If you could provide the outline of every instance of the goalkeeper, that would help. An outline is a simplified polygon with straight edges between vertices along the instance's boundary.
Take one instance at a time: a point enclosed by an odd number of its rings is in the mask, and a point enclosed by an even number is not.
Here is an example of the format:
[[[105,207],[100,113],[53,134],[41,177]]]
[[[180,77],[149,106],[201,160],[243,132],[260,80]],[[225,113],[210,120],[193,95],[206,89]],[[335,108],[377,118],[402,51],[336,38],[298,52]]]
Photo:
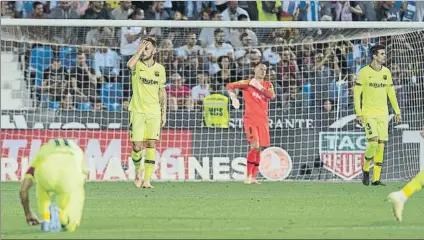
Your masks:
[[[38,205],[39,214],[41,215],[41,230],[45,232],[53,232],[60,231],[62,227],[66,231],[73,232],[80,225],[81,221],[85,197],[84,189],[85,173],[84,153],[76,143],[70,140],[64,139],[56,139],[48,142],[41,147],[26,173],[20,189],[20,199],[26,216],[26,220],[29,225],[36,225],[40,223],[32,214],[29,207],[29,199],[28,192],[33,183],[36,182],[36,194]],[[55,201],[56,205],[52,204],[52,197],[55,197]]]
[[[402,221],[402,214],[404,206],[405,203],[407,199],[415,193],[419,191],[424,185],[424,170],[421,170],[401,191],[393,192],[389,194],[388,198],[390,202],[392,202],[393,213],[396,218],[398,221]],[[424,137],[424,126],[421,132],[422,137]]]
[[[365,153],[365,158],[363,168],[363,174],[362,183],[367,186],[370,184],[369,175],[371,161],[373,160],[374,164],[374,172],[372,185],[376,186],[380,185],[384,186],[380,180],[380,176],[383,164],[383,159],[385,143],[388,141],[388,115],[387,96],[395,112],[395,122],[399,123],[401,119],[401,113],[397,101],[395,92],[392,81],[392,76],[390,70],[383,66],[386,60],[385,46],[381,45],[376,45],[371,48],[372,60],[371,64],[362,68],[359,72],[358,78],[355,84],[354,91],[354,105],[357,119],[359,123],[363,124],[368,142]]]
[[[166,93],[165,88],[166,78],[166,74],[164,66],[154,61],[154,56],[156,53],[156,40],[151,37],[147,37],[140,45],[137,51],[126,64],[132,71],[132,95],[129,108],[130,114],[130,136],[133,148],[131,155],[136,169],[136,174],[134,182],[137,188],[154,188],[151,184],[151,177],[155,168],[156,152],[156,143],[159,139],[161,127],[165,126],[166,118]],[[145,170],[144,179],[144,183],[141,179],[142,169],[140,164],[142,159],[142,149],[146,145],[146,151],[144,165]]]

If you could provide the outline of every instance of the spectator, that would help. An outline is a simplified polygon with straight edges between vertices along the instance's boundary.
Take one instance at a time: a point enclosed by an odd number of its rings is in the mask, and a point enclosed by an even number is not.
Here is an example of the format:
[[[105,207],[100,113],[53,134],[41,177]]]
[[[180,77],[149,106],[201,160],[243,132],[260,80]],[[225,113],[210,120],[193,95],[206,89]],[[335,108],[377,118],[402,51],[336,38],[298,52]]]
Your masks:
[[[281,8],[281,2],[283,1],[256,1],[258,18],[258,21],[278,21],[282,9]]]
[[[167,87],[167,92],[169,96],[169,106],[171,110],[175,111],[182,107],[184,107],[188,110],[192,110],[193,108],[193,102],[190,96],[190,88],[187,88],[189,87],[183,85],[184,80],[181,77],[178,73],[175,73],[171,75],[171,85]]]
[[[265,50],[263,53],[263,60],[270,63],[271,65],[275,65],[279,63],[281,61],[281,57],[279,53],[280,52],[283,50],[282,45],[284,41],[282,37],[279,37],[275,39],[273,44],[274,46]]]
[[[88,100],[93,103],[97,97],[99,87],[102,83],[100,79],[98,80],[94,69],[88,66],[85,54],[79,51],[77,58],[77,66],[69,70],[69,74],[71,79],[72,87],[74,95],[81,99],[80,101],[77,100],[77,102],[84,102]]]
[[[206,74],[208,73],[198,72],[197,75],[197,85],[192,88],[191,92],[191,96],[194,102],[195,106],[201,106],[203,102],[203,98],[208,96],[210,95],[209,82],[209,76]]]
[[[60,61],[57,59],[53,59],[50,67],[43,71],[43,81],[41,89],[36,89],[40,95],[47,95],[49,101],[61,101],[63,92],[68,89],[69,89],[70,85],[68,76],[65,69],[61,65]],[[38,98],[41,99],[43,98]]]
[[[197,71],[199,71],[199,58],[194,56],[189,58],[186,64],[183,64],[183,68],[180,70],[180,74],[186,81],[186,85],[191,88],[196,85]]]
[[[415,21],[422,22],[424,22],[424,1],[416,1],[416,6]]]
[[[216,7],[214,1],[205,1],[191,0],[187,0],[189,1],[185,1],[185,12],[189,20],[194,20],[198,19],[204,9],[207,11],[216,10]]]
[[[120,52],[122,56],[122,62],[121,60],[122,65],[121,70],[122,68],[122,75],[124,95],[126,97],[130,97],[130,80],[131,74],[127,66],[127,63],[131,57],[135,54],[140,44],[141,39],[143,35],[146,35],[146,31],[144,28],[137,26],[131,27],[122,27],[121,30]],[[130,19],[135,20],[144,20],[144,11],[141,9],[137,9],[130,15]],[[122,8],[123,3],[120,7]]]
[[[223,22],[224,21],[238,21],[238,17],[241,15],[245,15],[250,20],[248,12],[242,8],[238,7],[238,2],[233,0],[231,0],[227,2],[227,7],[221,14]]]
[[[78,19],[79,17],[78,13],[73,9],[68,1],[60,1],[58,6],[51,10],[49,17],[51,19]]]
[[[376,4],[376,13],[377,21],[400,21],[400,11],[399,6],[395,6],[395,1],[378,1],[374,4]]]
[[[206,47],[211,45],[215,43],[215,33],[216,29],[214,28],[202,28],[200,33],[199,35],[199,39],[201,42],[201,44],[202,48],[206,48]],[[203,15],[203,20],[221,21],[221,14],[215,13],[211,13],[210,16],[205,11]]]
[[[355,62],[354,63],[355,73],[358,73],[361,68],[367,65],[370,61],[370,49],[374,44],[370,42],[370,38],[369,33],[364,33],[361,39],[359,44],[355,44],[353,47],[353,58]]]
[[[308,98],[305,93],[301,91],[300,87],[295,84],[292,84],[289,89],[289,93],[284,93],[283,98],[283,109],[286,111],[303,112],[303,111],[308,109]]]
[[[216,29],[214,33],[215,37],[215,43],[208,48],[207,51],[208,58],[210,62],[209,66],[209,70],[210,74],[214,74],[218,72],[220,70],[219,66],[217,62],[218,58],[222,56],[228,56],[231,62],[234,58],[234,50],[232,46],[230,44],[224,43],[224,33],[222,29]]]
[[[241,40],[241,35],[245,33],[251,38],[251,44],[254,46],[258,46],[258,39],[255,32],[254,32],[248,28],[234,28],[230,29],[230,41],[233,47],[239,47],[243,46],[243,44]],[[249,21],[246,15],[241,15],[238,17],[238,21]]]
[[[33,26],[30,28],[28,28],[29,34],[31,40],[39,41],[43,41],[46,37],[45,35],[46,27],[40,26]],[[28,16],[29,19],[43,19],[47,18],[47,14],[44,13],[44,5],[40,2],[34,2],[33,5],[33,11]]]
[[[146,19],[149,20],[169,20],[170,18],[170,16],[167,11],[164,11],[164,1],[155,1],[152,5],[146,12]],[[152,28],[149,35],[162,36],[162,29],[157,27],[158,28]]]
[[[177,64],[175,56],[175,52],[173,44],[171,39],[164,39],[161,43],[159,47],[158,46],[159,51],[157,55],[158,61],[159,62],[165,67],[166,72],[171,72],[177,68]]]
[[[185,45],[180,47],[177,51],[177,56],[179,57],[181,62],[185,59],[186,59],[190,56],[191,57],[195,57],[203,55],[203,50],[200,46],[196,44],[197,40],[197,37],[195,33],[189,33],[187,36],[187,44]]]
[[[47,14],[44,13],[44,7],[43,3],[37,1],[33,3],[33,9],[32,13],[29,14],[27,18],[32,19],[42,19],[47,18]]]
[[[363,12],[363,21],[377,21],[376,14],[376,1],[361,1],[360,4],[360,6]]]
[[[238,78],[235,67],[232,63],[232,62],[229,56],[224,55],[219,57],[218,60],[219,67],[220,69],[217,73],[212,76],[212,89],[215,91],[222,91],[226,92],[225,86],[230,82],[234,82],[238,80]]]
[[[299,68],[297,64],[296,57],[296,56],[290,49],[286,48],[282,51],[281,55],[281,59],[282,59],[277,65],[277,75],[279,79],[283,79],[282,75],[284,74],[282,73],[288,72],[288,74],[294,74],[299,73]],[[283,84],[283,87],[286,87],[286,84]]]
[[[321,21],[333,21],[333,4],[330,2],[324,1],[320,1],[319,4],[320,4],[319,19]]]
[[[323,113],[330,114],[334,112],[333,105],[334,105],[334,101],[331,99],[325,99],[323,102],[322,107],[322,111]]]
[[[110,14],[108,9],[104,7],[104,2],[102,1],[92,1],[91,3],[91,7],[88,8],[85,13],[82,17],[82,19],[110,19]]]
[[[73,96],[69,93],[65,95],[64,95],[62,99],[61,97],[61,106],[62,110],[76,110],[76,109],[74,105]]]
[[[89,46],[99,46],[101,42],[108,46],[113,46],[114,44],[113,42],[115,38],[114,35],[112,28],[108,27],[96,27],[89,31],[88,31],[85,39],[85,43]]]
[[[72,8],[77,12],[79,16],[83,16],[90,5],[90,1],[88,0],[84,0],[80,1],[73,1],[72,4]]]
[[[72,27],[49,27],[51,33],[48,35],[53,36],[53,41],[60,44],[69,44],[76,43],[78,39],[78,35],[76,29]],[[60,1],[58,6],[51,10],[49,17],[51,19],[78,19],[79,17],[78,13],[73,9],[68,1]]]
[[[351,21],[353,20],[352,15],[351,6],[349,2],[350,1],[337,1],[335,4],[335,21]]]
[[[96,76],[103,82],[104,81],[116,81],[119,74],[119,57],[116,51],[113,50],[107,47],[102,43],[100,43],[101,47],[99,48],[95,54],[94,59],[94,67]]]
[[[253,40],[249,35],[248,33],[243,33],[240,37],[241,43],[242,41],[242,46],[238,48],[235,52],[235,59],[237,59],[238,63],[242,65],[245,65],[250,64],[250,54],[258,54],[262,58],[261,54],[262,55],[259,49],[255,48],[253,44]]]
[[[111,19],[116,20],[128,20],[129,16],[134,12],[134,8],[133,10],[131,1],[122,1],[119,3],[120,7],[116,8],[111,11]],[[144,18],[144,11],[142,11],[143,13],[143,20]]]

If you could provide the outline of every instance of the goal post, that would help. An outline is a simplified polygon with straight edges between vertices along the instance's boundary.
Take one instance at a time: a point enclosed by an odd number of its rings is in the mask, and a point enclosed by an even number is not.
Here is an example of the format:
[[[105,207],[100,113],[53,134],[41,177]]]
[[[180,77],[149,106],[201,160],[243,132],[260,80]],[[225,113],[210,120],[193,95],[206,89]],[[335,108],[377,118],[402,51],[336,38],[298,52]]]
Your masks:
[[[229,128],[207,127],[204,120],[201,98],[212,93],[227,94],[223,87],[224,83],[251,78],[253,63],[263,60],[269,67],[267,79],[273,82],[277,96],[269,105],[271,147],[263,149],[259,175],[261,179],[269,181],[297,180],[301,181],[320,180],[358,180],[361,175],[361,168],[366,142],[362,127],[354,122],[352,89],[358,70],[370,62],[369,47],[378,42],[386,46],[387,66],[391,69],[403,120],[401,125],[389,124],[389,141],[386,146],[382,178],[387,181],[411,178],[424,166],[424,139],[418,133],[424,124],[424,22],[276,22],[216,21],[55,20],[1,19],[1,91],[2,95],[1,110],[1,181],[20,181],[32,158],[43,142],[58,137],[76,139],[85,152],[90,181],[126,181],[134,179],[134,168],[130,156],[128,101],[130,97],[130,72],[125,66],[140,36],[155,35],[158,41],[157,61],[163,64],[167,70],[167,82],[169,101],[166,126],[162,131],[157,150],[156,170],[153,177],[155,181],[239,181],[245,179],[246,159],[248,148],[242,121],[243,110],[236,110],[229,106]],[[215,42],[214,29],[223,28],[222,37],[224,43],[221,47],[211,46]],[[191,91],[176,88],[181,83]],[[186,46],[191,40],[196,46]]]

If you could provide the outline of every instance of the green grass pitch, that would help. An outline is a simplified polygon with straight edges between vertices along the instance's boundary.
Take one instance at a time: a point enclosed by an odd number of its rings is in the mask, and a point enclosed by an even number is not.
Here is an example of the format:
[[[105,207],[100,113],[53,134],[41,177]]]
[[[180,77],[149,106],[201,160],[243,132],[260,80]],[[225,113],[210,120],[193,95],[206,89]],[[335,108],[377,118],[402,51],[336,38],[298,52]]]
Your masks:
[[[262,238],[333,238],[341,239],[350,238],[394,238],[398,239],[413,238],[424,238],[424,192],[418,193],[408,200],[404,213],[404,221],[399,225],[392,216],[390,203],[384,201],[388,193],[402,187],[404,183],[389,183],[387,187],[365,187],[358,183],[292,182],[266,183],[259,185],[244,185],[240,183],[218,183],[214,182],[192,183],[155,183],[155,189],[137,189],[130,183],[120,182],[86,183],[86,202],[82,226],[73,233],[41,233],[38,227],[27,227],[18,194],[19,183],[1,183],[1,239],[34,238],[49,239],[76,238],[112,238],[116,239],[133,238]],[[34,190],[32,190],[31,201],[32,209],[36,210],[35,205]]]

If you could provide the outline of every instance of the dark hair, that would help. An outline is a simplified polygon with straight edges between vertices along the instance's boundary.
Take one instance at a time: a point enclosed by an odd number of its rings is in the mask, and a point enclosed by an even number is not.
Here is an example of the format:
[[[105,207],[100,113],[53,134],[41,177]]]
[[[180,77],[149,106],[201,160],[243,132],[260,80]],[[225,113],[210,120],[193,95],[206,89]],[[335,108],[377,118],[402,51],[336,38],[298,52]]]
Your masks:
[[[215,28],[214,35],[214,36],[218,34],[219,33],[223,33],[224,32],[223,29],[219,28],[217,28],[216,30]]]
[[[245,32],[241,34],[240,37],[241,42],[243,39],[244,38],[249,36],[249,34]]]
[[[377,44],[375,45],[370,49],[372,56],[377,55],[378,55],[379,50],[385,50],[385,46],[380,44]]]
[[[222,69],[222,63],[221,63],[224,58],[227,58],[228,59],[230,63],[228,64],[230,64],[229,68],[231,68],[231,61],[229,56],[225,55],[221,56],[217,59],[218,66],[219,64],[220,69]]]
[[[44,7],[43,3],[39,2],[40,1],[35,1],[33,4],[33,9],[37,9],[35,8],[39,5],[43,5],[43,7]]]
[[[128,17],[128,19],[130,19],[134,20],[137,15],[141,15],[141,11],[143,11],[142,9],[138,8],[136,8]],[[121,1],[120,3],[122,3]]]
[[[144,41],[148,41],[149,42],[155,47],[157,47],[157,45],[156,38],[152,37],[148,36],[150,37],[146,37],[144,40]]]
[[[248,16],[244,14],[240,14],[238,17],[238,21],[240,21],[244,19],[248,19]]]

